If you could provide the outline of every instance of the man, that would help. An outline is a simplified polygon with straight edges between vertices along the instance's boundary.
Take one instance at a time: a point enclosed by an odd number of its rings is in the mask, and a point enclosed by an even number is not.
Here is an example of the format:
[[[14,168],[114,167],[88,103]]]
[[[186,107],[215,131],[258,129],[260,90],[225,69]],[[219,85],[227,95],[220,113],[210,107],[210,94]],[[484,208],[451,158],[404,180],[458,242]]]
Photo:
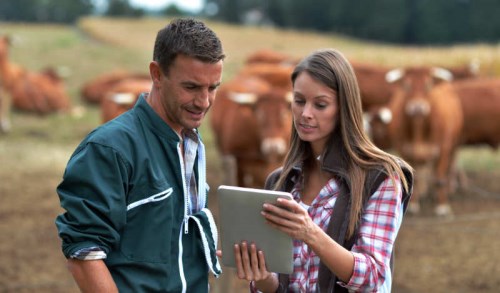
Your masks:
[[[68,267],[82,292],[208,292],[208,270],[217,276],[220,272],[220,266],[215,255],[216,233],[213,217],[206,207],[208,188],[206,181],[205,152],[197,130],[212,103],[221,80],[224,56],[221,43],[215,33],[199,21],[191,19],[177,19],[158,32],[149,69],[153,84],[149,94],[143,94],[131,110],[92,131],[80,144],[68,162],[63,179],[57,189],[65,213],[57,217],[56,222],[64,254],[68,259]]]

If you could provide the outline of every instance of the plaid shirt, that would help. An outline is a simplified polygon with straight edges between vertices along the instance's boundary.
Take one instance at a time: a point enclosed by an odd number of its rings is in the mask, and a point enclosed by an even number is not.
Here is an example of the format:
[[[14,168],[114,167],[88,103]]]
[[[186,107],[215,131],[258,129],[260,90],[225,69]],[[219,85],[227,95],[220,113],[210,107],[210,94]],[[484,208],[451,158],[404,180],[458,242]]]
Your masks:
[[[185,170],[186,186],[188,194],[190,199],[189,208],[191,215],[197,212],[203,207],[199,207],[198,199],[197,184],[194,172],[194,166],[197,153],[198,145],[198,137],[194,130],[184,130],[183,133],[184,156]]]
[[[387,178],[370,198],[362,216],[358,239],[351,250],[354,257],[354,269],[353,274],[348,284],[339,283],[350,290],[363,292],[370,291],[370,288],[376,288],[390,286],[390,261],[393,245],[401,222],[402,206],[401,200],[402,190],[400,180],[396,178],[396,188],[391,179]],[[290,277],[288,292],[315,292],[318,279],[318,274],[320,259],[304,242],[294,240],[294,270]],[[339,187],[334,179],[330,179],[310,205],[307,206],[301,202],[300,197],[302,186],[302,180],[297,180],[292,192],[296,201],[306,207],[310,216],[315,223],[326,232],[339,191]],[[389,278],[389,284],[383,283]]]

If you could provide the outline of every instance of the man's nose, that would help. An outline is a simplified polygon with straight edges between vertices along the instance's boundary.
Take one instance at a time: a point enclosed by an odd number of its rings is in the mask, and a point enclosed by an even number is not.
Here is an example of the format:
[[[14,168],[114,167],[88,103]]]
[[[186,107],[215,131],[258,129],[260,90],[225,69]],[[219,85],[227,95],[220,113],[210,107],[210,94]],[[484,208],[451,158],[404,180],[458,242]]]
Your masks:
[[[197,96],[194,101],[195,106],[204,109],[210,106],[210,102],[213,96],[211,92],[205,89],[203,90],[201,90]]]

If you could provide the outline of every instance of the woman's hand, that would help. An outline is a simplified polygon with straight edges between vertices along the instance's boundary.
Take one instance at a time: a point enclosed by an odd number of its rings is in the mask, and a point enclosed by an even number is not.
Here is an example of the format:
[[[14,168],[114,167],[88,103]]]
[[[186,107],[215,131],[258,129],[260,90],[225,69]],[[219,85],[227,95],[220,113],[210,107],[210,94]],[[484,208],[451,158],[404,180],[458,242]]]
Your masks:
[[[313,222],[306,209],[305,209],[299,204],[296,201],[279,198],[277,201],[277,205],[264,203],[262,214],[266,219],[270,225],[284,232],[294,239],[300,240],[306,243],[321,229]]]
[[[238,278],[250,281],[260,281],[268,279],[272,274],[267,271],[264,253],[261,251],[257,251],[256,245],[253,243],[249,245],[245,240],[240,244],[235,244],[234,249],[237,272]]]

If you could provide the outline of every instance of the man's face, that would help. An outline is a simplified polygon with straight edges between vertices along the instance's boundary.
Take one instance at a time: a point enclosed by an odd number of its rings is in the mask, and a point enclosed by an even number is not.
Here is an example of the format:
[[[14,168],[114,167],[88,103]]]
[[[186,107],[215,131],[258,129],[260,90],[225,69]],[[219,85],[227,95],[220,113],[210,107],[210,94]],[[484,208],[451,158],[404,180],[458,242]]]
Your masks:
[[[215,98],[216,91],[221,81],[223,61],[215,63],[206,63],[194,58],[183,55],[178,55],[172,65],[167,75],[160,71],[160,79],[157,85],[161,104],[160,115],[178,134],[184,129],[191,129],[199,127],[205,115],[211,106]]]

